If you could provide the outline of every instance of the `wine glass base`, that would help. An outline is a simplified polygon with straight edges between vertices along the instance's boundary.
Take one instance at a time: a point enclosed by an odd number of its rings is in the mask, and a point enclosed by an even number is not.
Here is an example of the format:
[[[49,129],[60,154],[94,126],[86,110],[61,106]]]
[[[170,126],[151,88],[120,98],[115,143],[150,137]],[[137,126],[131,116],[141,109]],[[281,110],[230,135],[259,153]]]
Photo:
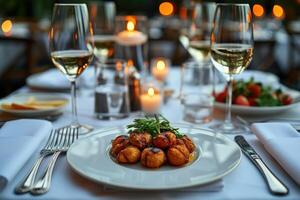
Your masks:
[[[94,129],[92,126],[84,124],[85,125],[79,124],[75,124],[77,125],[70,124],[72,125],[68,125],[72,128],[74,128],[78,129],[78,134],[80,135],[84,135],[89,133],[93,131]]]
[[[237,134],[246,133],[247,131],[247,127],[243,125],[239,124],[225,123],[218,123],[220,124],[216,124],[214,125],[209,127],[211,128],[217,132],[219,133],[226,134]]]

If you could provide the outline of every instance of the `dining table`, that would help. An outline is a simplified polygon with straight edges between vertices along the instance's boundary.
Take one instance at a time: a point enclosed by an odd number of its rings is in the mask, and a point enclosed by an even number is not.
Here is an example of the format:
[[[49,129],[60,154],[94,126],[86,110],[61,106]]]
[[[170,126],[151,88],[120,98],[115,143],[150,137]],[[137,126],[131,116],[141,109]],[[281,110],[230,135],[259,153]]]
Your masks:
[[[222,200],[226,199],[235,200],[257,199],[261,200],[286,199],[292,200],[300,199],[300,186],[296,184],[293,180],[266,150],[253,133],[249,129],[242,134],[258,153],[267,165],[276,175],[289,189],[289,194],[285,196],[280,196],[274,195],[269,191],[266,183],[263,177],[253,163],[243,154],[239,165],[233,171],[222,178],[222,188],[216,191],[194,190],[183,189],[179,190],[147,191],[139,190],[113,189],[108,189],[99,183],[94,182],[78,174],[71,168],[66,159],[65,155],[60,157],[54,170],[53,178],[51,188],[46,194],[40,195],[32,195],[29,193],[21,195],[14,194],[14,188],[25,175],[31,167],[38,156],[38,151],[33,154],[16,176],[0,193],[0,199],[6,200],[37,199],[65,200],[94,199],[108,199],[112,200],[125,199],[154,199],[158,200],[162,199],[195,200],[203,199]],[[100,120],[95,117],[94,110],[94,104],[93,89],[88,89],[84,87],[79,89],[77,97],[78,111],[78,118],[81,124],[88,124],[94,127],[94,131],[105,129],[110,127],[123,126],[131,122],[137,117],[141,115],[140,113],[132,113],[128,118],[109,120]],[[161,108],[161,114],[172,123],[188,123],[183,120],[183,108],[178,97],[180,85],[180,68],[172,68],[166,82],[165,88],[169,89],[174,91],[172,97],[168,98]],[[71,105],[68,105],[65,111],[59,118],[52,122],[55,128],[63,127],[72,120]],[[271,116],[273,118],[284,118],[297,119],[300,115],[300,103],[294,109]],[[213,124],[222,120],[224,111],[216,109],[213,112],[214,119],[209,124],[190,124],[194,126],[208,128]],[[29,87],[25,86],[14,93],[26,93],[31,91]],[[236,135],[228,134],[227,137],[233,140]],[[267,116],[253,117],[258,120]],[[173,175],[176,176],[176,171]],[[200,188],[204,186],[197,186]]]

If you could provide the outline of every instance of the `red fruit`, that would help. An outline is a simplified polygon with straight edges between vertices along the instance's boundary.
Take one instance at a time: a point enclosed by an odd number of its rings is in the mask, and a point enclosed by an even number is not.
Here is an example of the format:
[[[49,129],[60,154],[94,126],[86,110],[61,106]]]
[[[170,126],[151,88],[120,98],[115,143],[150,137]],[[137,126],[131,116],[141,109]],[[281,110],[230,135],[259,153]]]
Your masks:
[[[252,83],[247,86],[247,87],[250,93],[250,96],[253,97],[259,97],[261,93],[261,86],[257,84],[253,83]]]
[[[291,96],[287,95],[284,95],[282,98],[282,103],[283,105],[287,105],[291,104],[293,100]]]
[[[248,98],[248,103],[249,101],[250,106],[257,106],[256,98]]]
[[[226,91],[222,91],[222,92],[216,94],[215,100],[218,102],[226,102],[227,92]]]
[[[241,95],[240,95],[236,97],[234,103],[238,105],[246,106],[250,106],[250,104],[248,100],[245,96]]]

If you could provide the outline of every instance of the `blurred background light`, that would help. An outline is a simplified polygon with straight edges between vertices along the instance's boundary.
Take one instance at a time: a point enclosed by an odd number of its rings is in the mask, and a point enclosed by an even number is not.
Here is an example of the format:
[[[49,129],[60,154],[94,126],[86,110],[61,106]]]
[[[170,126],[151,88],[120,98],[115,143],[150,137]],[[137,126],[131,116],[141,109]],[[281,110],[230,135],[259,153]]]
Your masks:
[[[262,17],[263,16],[265,11],[264,12],[264,7],[262,5],[258,4],[254,4],[252,10],[253,10],[253,14],[257,17]]]
[[[276,18],[284,18],[284,14],[285,15],[283,7],[279,5],[274,5],[272,10],[273,14]]]
[[[174,5],[170,2],[162,2],[159,6],[159,11],[161,15],[165,16],[169,16],[173,15],[174,11]]]
[[[9,33],[11,30],[13,25],[11,20],[7,20],[3,21],[3,22],[1,26],[2,31],[5,33]]]

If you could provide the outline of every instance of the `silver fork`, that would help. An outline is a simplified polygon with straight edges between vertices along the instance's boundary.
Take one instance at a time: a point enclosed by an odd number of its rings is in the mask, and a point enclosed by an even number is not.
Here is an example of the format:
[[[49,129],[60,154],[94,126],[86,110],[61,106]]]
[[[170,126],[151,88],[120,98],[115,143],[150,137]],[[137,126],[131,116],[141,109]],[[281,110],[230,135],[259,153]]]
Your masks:
[[[39,179],[30,191],[33,194],[43,194],[49,191],[51,185],[53,170],[58,157],[62,153],[66,152],[74,141],[78,139],[78,128],[73,128],[69,127],[62,130],[61,134],[63,138],[64,138],[59,145],[58,150],[53,154],[51,159],[47,167],[46,171],[40,180]]]
[[[52,130],[46,144],[40,152],[40,156],[39,157],[36,161],[31,169],[25,177],[18,185],[15,189],[15,193],[20,194],[22,194],[30,191],[34,183],[35,179],[36,176],[41,163],[44,158],[54,152],[53,150],[59,139],[57,130]]]

